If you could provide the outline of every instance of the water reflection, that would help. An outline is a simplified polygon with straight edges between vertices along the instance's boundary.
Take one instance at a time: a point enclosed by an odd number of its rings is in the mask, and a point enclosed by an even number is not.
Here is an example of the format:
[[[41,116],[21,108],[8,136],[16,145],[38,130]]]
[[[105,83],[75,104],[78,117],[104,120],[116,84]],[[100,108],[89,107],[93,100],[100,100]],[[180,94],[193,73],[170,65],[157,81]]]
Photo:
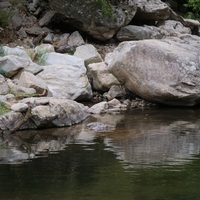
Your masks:
[[[129,163],[130,166],[135,167],[146,164],[164,163],[171,164],[181,164],[184,162],[190,162],[194,155],[198,155],[200,151],[200,147],[199,120],[200,112],[199,110],[170,108],[162,108],[164,109],[144,110],[134,111],[127,113],[114,115],[106,114],[102,116],[93,116],[87,119],[84,123],[70,127],[65,128],[28,131],[19,132],[13,135],[7,134],[2,135],[0,142],[0,163],[13,163],[26,162],[31,159],[43,156],[48,156],[49,153],[56,153],[62,151],[70,144],[94,144],[94,138],[102,137],[107,150],[114,152],[119,160]],[[111,124],[116,127],[114,131],[113,130],[105,132],[94,132],[87,127],[87,123],[91,122],[99,122]]]
[[[200,124],[199,117],[200,112],[196,110],[186,110],[172,109],[174,110],[163,109],[159,114],[156,110],[152,110],[132,113],[128,115],[121,121],[117,130],[118,136],[116,133],[105,138],[105,144],[112,147],[111,149],[118,155],[118,159],[128,162],[137,166],[140,164],[161,163],[174,164],[183,164],[183,162],[187,162],[200,152],[200,135],[199,128]]]
[[[156,110],[133,111],[129,113],[113,115],[94,116],[89,118],[81,124],[71,127],[65,128],[18,132],[14,135],[5,134],[0,137],[0,194],[1,200],[16,199],[24,200],[29,199],[34,200],[38,199],[47,200],[119,200],[123,199],[130,200],[167,200],[186,200],[190,199],[194,200],[199,199],[200,193],[199,189],[200,185],[199,181],[200,177],[200,156],[199,152],[200,146],[199,119],[200,114],[199,110],[177,109],[163,109]],[[110,124],[116,129],[104,132],[95,132],[86,127],[89,122],[100,122]]]

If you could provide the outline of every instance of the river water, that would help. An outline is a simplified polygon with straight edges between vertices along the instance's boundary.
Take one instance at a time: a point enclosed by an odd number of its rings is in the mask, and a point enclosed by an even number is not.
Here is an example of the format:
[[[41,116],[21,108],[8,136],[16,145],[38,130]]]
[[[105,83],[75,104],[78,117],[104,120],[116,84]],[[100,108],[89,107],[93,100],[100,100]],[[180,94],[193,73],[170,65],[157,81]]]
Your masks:
[[[5,134],[0,137],[0,199],[5,200],[119,200],[200,200],[200,109],[166,108],[157,108],[149,110],[135,110],[119,114],[108,114],[100,116],[94,116],[89,118],[81,124],[66,128],[40,130],[36,131],[24,131],[12,136]],[[114,130],[98,132],[89,129],[85,124],[96,121],[109,124],[115,126]]]

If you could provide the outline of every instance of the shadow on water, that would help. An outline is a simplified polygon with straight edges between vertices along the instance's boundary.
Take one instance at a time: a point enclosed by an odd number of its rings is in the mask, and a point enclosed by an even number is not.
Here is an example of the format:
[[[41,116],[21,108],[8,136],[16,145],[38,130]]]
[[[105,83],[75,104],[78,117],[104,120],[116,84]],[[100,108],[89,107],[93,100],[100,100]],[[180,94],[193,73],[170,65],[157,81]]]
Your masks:
[[[132,200],[161,200],[174,199],[178,200],[199,199],[200,195],[200,158],[200,109],[160,108],[159,109],[143,110],[136,110],[121,114],[96,116],[91,117],[81,124],[72,127],[55,129],[50,129],[18,132],[16,135],[3,134],[0,140],[0,195],[2,200],[15,199],[36,199],[51,200],[55,199],[59,200],[63,199],[72,200],[115,200],[121,199]],[[97,132],[90,130],[86,124],[91,122],[100,122],[109,124],[115,126],[114,130]]]

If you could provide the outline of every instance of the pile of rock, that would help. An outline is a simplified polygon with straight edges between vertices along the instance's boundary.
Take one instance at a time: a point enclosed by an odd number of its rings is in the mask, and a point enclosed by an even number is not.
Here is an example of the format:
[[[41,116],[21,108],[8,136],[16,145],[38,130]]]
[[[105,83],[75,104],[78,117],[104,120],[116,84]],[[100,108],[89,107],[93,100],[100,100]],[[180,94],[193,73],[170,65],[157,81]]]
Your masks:
[[[0,101],[13,110],[9,113],[0,117],[0,126],[1,130],[12,129],[27,115],[28,108],[32,108],[30,116],[20,128],[35,128],[59,126],[68,126],[83,120],[91,113],[96,114],[108,112],[117,112],[125,110],[129,107],[144,107],[144,100],[130,101],[130,94],[141,97],[151,102],[177,106],[193,106],[200,103],[200,52],[199,21],[187,20],[178,15],[166,4],[160,1],[135,0],[123,1],[112,1],[111,5],[112,17],[104,16],[100,8],[91,1],[45,1],[41,0],[32,2],[26,1],[26,6],[32,15],[28,18],[26,14],[22,18],[20,11],[16,16],[21,17],[18,23],[14,19],[13,24],[17,31],[20,46],[11,47],[11,44],[0,47],[0,73]],[[88,43],[77,30],[65,33],[56,32],[55,27],[56,21],[62,30],[61,21],[63,26],[73,25],[77,29],[93,37],[104,41],[112,38],[121,43],[114,50],[115,44],[110,46]],[[100,103],[90,108],[79,103],[95,99]],[[3,1],[4,7],[10,8],[11,6]]]

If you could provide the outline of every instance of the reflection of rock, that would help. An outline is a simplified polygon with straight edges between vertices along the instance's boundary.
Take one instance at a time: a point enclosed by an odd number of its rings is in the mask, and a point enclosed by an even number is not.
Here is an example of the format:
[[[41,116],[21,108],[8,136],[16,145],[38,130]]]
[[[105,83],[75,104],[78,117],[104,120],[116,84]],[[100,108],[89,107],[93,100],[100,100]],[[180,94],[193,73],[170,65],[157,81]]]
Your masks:
[[[117,154],[119,159],[134,165],[154,163],[159,163],[182,164],[181,162],[184,162],[191,159],[194,154],[199,154],[200,150],[199,122],[196,117],[197,112],[185,110],[181,112],[176,110],[175,111],[163,112],[163,113],[152,111],[147,111],[141,115],[141,112],[138,116],[137,113],[131,115],[131,118],[128,116],[125,117],[124,122],[121,122],[125,128],[123,130],[123,136],[120,136],[120,127],[116,131],[118,132],[118,136],[114,135],[109,135],[109,137],[105,138],[105,144],[111,147],[111,150]]]
[[[87,126],[88,127],[92,130],[94,131],[101,132],[115,130],[115,126],[113,125],[103,123],[97,122],[90,122],[92,123],[88,123]]]
[[[56,153],[65,149],[70,144],[90,145],[95,143],[95,140],[98,136],[105,137],[104,142],[107,145],[106,150],[111,150],[117,155],[119,159],[129,163],[136,167],[141,164],[156,164],[154,163],[182,164],[182,162],[190,161],[193,155],[199,154],[200,150],[200,138],[199,131],[200,127],[199,122],[199,110],[186,110],[172,109],[166,108],[168,109],[140,110],[134,110],[134,112],[128,113],[125,115],[113,115],[109,114],[99,115],[93,115],[87,118],[83,123],[69,127],[27,131],[21,131],[14,135],[4,134],[2,138],[0,138],[0,163],[14,163],[28,160],[30,155],[34,157],[43,156],[47,156],[52,152]],[[115,131],[110,131],[101,133],[88,129],[87,124],[98,125],[105,125],[109,124],[115,127]]]
[[[13,135],[4,133],[0,140],[0,164],[5,163],[19,163],[24,162],[31,158],[44,156],[48,156],[48,154],[58,152],[64,150],[68,144],[73,143],[90,143],[94,141],[95,133],[87,130],[87,133],[84,129],[84,125],[79,124],[72,127],[58,128],[53,129],[33,130],[17,132],[18,133]]]

